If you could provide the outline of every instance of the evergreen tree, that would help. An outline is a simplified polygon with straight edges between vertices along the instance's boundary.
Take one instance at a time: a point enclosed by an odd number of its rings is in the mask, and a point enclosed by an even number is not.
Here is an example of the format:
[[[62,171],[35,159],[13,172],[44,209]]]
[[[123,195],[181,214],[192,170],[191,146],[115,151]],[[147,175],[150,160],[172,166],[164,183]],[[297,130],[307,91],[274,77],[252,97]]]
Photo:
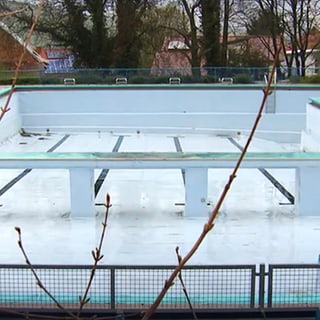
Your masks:
[[[135,0],[117,0],[116,7],[116,12],[117,20],[116,24],[117,28],[117,33],[115,41],[114,54],[114,65],[119,68],[137,68],[139,64],[140,51],[142,44],[138,34],[141,27],[141,10],[143,10],[143,1]]]
[[[48,38],[47,45],[62,46],[71,49],[75,55],[75,65],[78,66],[92,68],[106,68],[113,66],[124,68],[133,67],[138,67],[142,45],[140,38],[141,18],[150,1],[158,1],[156,0],[49,0],[46,4],[37,26],[36,32],[40,35],[44,35]],[[34,5],[29,1],[20,2],[5,0],[0,0],[0,12],[19,6],[26,5],[30,9],[16,15],[12,24],[20,26],[22,35],[24,30],[28,30],[33,14]]]
[[[203,42],[202,46],[203,54],[206,60],[206,67],[212,67],[219,66],[221,63],[220,37],[220,0],[200,0],[201,10],[201,17],[203,38]]]
[[[75,61],[76,65],[88,67],[107,67],[111,61],[111,56],[109,51],[112,41],[106,30],[106,22],[104,18],[104,0],[87,1],[83,5],[74,0],[64,0],[67,12],[67,19],[68,23],[65,24],[66,28],[66,37],[64,41],[65,45],[71,48],[75,55],[76,60]]]

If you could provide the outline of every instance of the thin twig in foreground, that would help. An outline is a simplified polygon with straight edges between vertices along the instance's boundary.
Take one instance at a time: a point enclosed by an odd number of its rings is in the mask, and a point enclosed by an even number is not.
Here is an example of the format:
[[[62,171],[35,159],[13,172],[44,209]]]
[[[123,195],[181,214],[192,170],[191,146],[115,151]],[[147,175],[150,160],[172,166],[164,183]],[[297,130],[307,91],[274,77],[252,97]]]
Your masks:
[[[79,300],[80,306],[76,317],[80,317],[80,314],[85,305],[90,301],[90,298],[88,298],[89,291],[93,282],[98,263],[102,260],[104,256],[101,253],[106,230],[107,226],[107,221],[109,213],[109,208],[111,207],[110,200],[110,196],[108,193],[106,196],[105,209],[106,207],[105,213],[104,220],[102,224],[102,230],[98,246],[96,249],[91,252],[94,262],[91,271],[90,277],[86,288],[84,293],[82,297],[80,295]]]
[[[180,271],[178,275],[178,278],[181,284],[182,288],[183,291],[187,301],[189,308],[192,312],[193,316],[195,320],[198,320],[197,316],[194,309],[192,305],[192,303],[186,288],[182,275],[182,271]],[[180,254],[179,253],[179,248],[177,245],[176,249],[176,253],[179,265],[181,262],[182,258]]]
[[[191,249],[175,268],[168,279],[165,281],[164,286],[154,302],[145,313],[142,320],[148,320],[157,309],[166,293],[173,284],[174,280],[185,265],[191,258],[198,249],[206,236],[214,226],[214,222],[217,216],[221,206],[230,188],[233,181],[236,177],[237,172],[245,155],[252,140],[260,120],[266,102],[269,95],[272,93],[271,88],[273,81],[276,68],[278,63],[280,51],[280,47],[279,47],[276,54],[275,60],[274,60],[270,77],[266,86],[263,90],[263,97],[254,123],[245,145],[233,170],[229,177],[229,179],[226,184],[206,224],[204,225],[203,230],[196,241]]]
[[[75,315],[69,311],[62,305],[59,302],[50,292],[44,285],[41,280],[32,264],[29,259],[27,254],[24,248],[22,240],[22,235],[21,230],[19,227],[15,227],[15,229],[18,234],[18,245],[25,259],[25,261],[27,265],[30,269],[33,275],[36,280],[36,283],[39,288],[44,291],[47,296],[56,304],[58,308],[62,310],[73,319],[78,319],[76,315]]]

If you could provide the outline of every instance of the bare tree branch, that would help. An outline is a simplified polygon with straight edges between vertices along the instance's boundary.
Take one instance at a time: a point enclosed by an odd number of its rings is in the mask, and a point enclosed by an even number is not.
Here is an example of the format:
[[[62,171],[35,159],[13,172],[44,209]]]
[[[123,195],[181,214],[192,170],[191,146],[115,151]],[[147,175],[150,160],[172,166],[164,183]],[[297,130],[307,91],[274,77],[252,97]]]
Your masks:
[[[62,310],[73,319],[78,319],[78,317],[69,311],[62,305],[59,302],[50,292],[44,285],[42,282],[30,260],[24,248],[22,240],[22,235],[21,230],[19,227],[15,227],[15,229],[18,234],[18,245],[25,259],[25,261],[27,265],[30,269],[36,281],[37,286],[42,290],[43,290],[48,297],[55,303],[60,310]]]
[[[55,303],[58,308],[66,313],[70,317],[75,320],[80,319],[80,314],[84,307],[91,299],[88,297],[90,289],[94,279],[98,264],[102,260],[103,256],[101,253],[106,231],[107,225],[107,221],[109,212],[109,208],[111,207],[109,194],[106,194],[106,200],[105,207],[106,209],[103,223],[102,224],[102,230],[99,242],[97,248],[94,250],[92,250],[92,254],[94,261],[94,263],[91,269],[90,277],[84,293],[82,297],[79,297],[79,308],[77,314],[74,314],[64,307],[51,293],[45,286],[38,275],[25,250],[23,245],[21,229],[19,227],[15,227],[15,229],[18,234],[18,245],[25,259],[26,264],[30,269],[36,281],[37,286]]]
[[[94,262],[93,266],[92,267],[90,277],[86,288],[84,293],[82,297],[79,297],[79,301],[80,305],[78,310],[77,317],[80,317],[80,314],[85,305],[89,302],[90,298],[88,298],[88,295],[95,276],[95,274],[98,264],[103,258],[104,257],[102,253],[101,253],[106,230],[107,226],[107,221],[109,213],[109,208],[111,207],[110,200],[110,196],[108,193],[106,196],[105,208],[106,208],[103,224],[102,222],[102,231],[100,237],[99,243],[96,249],[91,252]]]
[[[20,13],[26,10],[28,8],[26,5],[26,7],[12,11],[1,13],[0,12],[0,17],[5,17],[12,16],[18,13]]]
[[[213,229],[215,220],[219,212],[220,208],[223,203],[226,196],[231,186],[233,181],[236,177],[237,172],[243,160],[251,142],[256,131],[260,119],[262,115],[263,110],[268,97],[272,93],[271,89],[275,73],[279,58],[280,51],[280,47],[279,47],[275,58],[273,64],[271,74],[264,90],[263,91],[264,93],[263,98],[254,123],[246,143],[234,168],[225,187],[218,200],[215,207],[212,212],[207,222],[204,226],[202,232],[190,250],[185,257],[181,259],[179,263],[171,274],[169,278],[165,281],[164,286],[154,302],[146,312],[141,320],[148,320],[153,314],[157,309],[165,295],[174,282],[174,280],[179,274],[183,268],[186,264],[191,258],[198,249],[206,237],[209,232]]]
[[[181,284],[182,288],[182,289],[187,300],[188,305],[190,309],[192,312],[194,320],[198,320],[197,316],[193,307],[192,304],[191,300],[188,293],[182,276],[182,272],[180,271],[178,275],[178,278]],[[177,245],[176,249],[176,253],[179,265],[181,263],[182,257],[179,253],[179,248]]]

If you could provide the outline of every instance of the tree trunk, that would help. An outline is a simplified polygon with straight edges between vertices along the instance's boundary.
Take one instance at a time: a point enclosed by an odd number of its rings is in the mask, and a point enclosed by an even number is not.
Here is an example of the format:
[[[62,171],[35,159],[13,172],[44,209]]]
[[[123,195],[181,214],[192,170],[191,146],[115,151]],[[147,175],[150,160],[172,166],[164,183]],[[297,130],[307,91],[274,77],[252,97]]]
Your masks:
[[[228,31],[229,27],[230,9],[230,4],[229,0],[224,0],[224,8],[223,27],[222,41],[221,56],[221,63],[223,66],[227,66],[228,62]]]

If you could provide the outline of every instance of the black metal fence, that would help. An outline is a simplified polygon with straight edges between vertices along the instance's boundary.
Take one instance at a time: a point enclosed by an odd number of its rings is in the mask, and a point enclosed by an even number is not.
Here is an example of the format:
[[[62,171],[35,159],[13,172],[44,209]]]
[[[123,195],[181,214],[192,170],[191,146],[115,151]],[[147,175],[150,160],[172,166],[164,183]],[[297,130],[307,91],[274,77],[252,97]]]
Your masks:
[[[293,306],[298,307],[307,307],[320,306],[320,265],[269,265],[268,282],[268,307],[289,307]]]
[[[320,265],[260,265],[258,269],[255,265],[215,266],[186,266],[182,272],[182,277],[186,287],[188,295],[195,310],[224,309],[246,309],[281,308],[313,308],[320,305]],[[174,266],[98,266],[89,294],[90,300],[85,309],[104,310],[145,310],[151,305],[174,269]],[[0,308],[13,309],[35,309],[54,308],[55,304],[52,300],[38,285],[29,267],[22,265],[0,265]],[[45,288],[66,308],[73,309],[77,308],[80,296],[85,292],[92,268],[87,266],[36,265],[35,270]],[[189,309],[186,297],[178,277],[162,301],[159,309]]]

